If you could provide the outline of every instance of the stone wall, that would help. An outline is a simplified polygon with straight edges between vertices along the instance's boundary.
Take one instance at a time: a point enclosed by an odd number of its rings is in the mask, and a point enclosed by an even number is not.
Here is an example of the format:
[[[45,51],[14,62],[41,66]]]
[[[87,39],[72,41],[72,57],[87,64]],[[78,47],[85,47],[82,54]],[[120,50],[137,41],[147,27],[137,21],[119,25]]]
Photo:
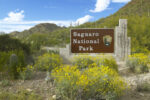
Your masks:
[[[69,64],[70,62],[71,55],[71,51],[70,44],[69,44],[65,46],[67,47],[65,48],[59,48],[59,53],[61,57],[62,57],[65,64]]]
[[[59,48],[53,47],[42,47],[41,50],[46,50],[47,52],[50,51],[54,51],[59,52]]]

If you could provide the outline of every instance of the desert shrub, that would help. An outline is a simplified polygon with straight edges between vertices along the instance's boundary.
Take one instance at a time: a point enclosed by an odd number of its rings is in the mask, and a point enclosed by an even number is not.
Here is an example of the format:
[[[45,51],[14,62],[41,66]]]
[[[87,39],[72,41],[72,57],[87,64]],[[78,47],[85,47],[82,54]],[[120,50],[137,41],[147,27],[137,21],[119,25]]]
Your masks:
[[[45,71],[50,71],[55,68],[61,65],[62,63],[62,57],[61,59],[60,55],[51,53],[46,53],[41,56],[39,56],[37,61],[35,65],[35,66],[38,70]]]
[[[150,93],[150,83],[146,82],[142,82],[144,83],[138,83],[137,86],[137,91],[141,92],[142,91],[149,91]]]
[[[11,82],[8,80],[2,80],[0,84],[1,87],[4,87],[11,86]]]
[[[118,71],[118,66],[114,58],[113,57],[105,58],[107,57],[94,56],[96,57],[88,56],[78,56],[74,58],[73,65],[78,66],[78,68],[82,69],[86,68],[91,67],[94,65],[100,66],[99,67],[103,65],[104,66],[109,66],[110,68],[115,70]]]
[[[19,72],[20,76],[21,79],[24,80],[28,80],[32,78],[34,74],[34,67],[32,65],[28,65],[28,66],[22,69],[22,71],[19,67],[17,70]]]
[[[148,55],[148,67],[150,70],[150,52]]]
[[[20,51],[14,51],[4,52],[0,52],[0,72],[5,74],[8,75],[9,75],[10,78],[14,79],[18,78],[19,74],[19,72],[17,72],[17,68],[23,69],[26,64],[25,62],[24,53],[21,49]]]
[[[106,66],[97,67],[96,65],[88,68],[84,70],[77,69],[79,68],[76,66],[64,66],[54,69],[51,74],[54,79],[54,83],[56,87],[57,91],[56,90],[57,95],[59,95],[62,100],[65,100],[69,98],[71,100],[83,100],[94,99],[99,100],[103,98],[104,98],[108,100],[112,100],[112,99],[116,100],[116,98],[120,96],[126,88],[127,86],[125,82],[119,76],[117,72],[113,70]]]
[[[9,58],[11,54],[10,52],[0,52],[0,72],[4,71],[4,69],[5,71],[8,66],[9,62]]]
[[[29,92],[25,90],[21,90],[23,91],[19,91],[18,93],[6,92],[0,92],[0,100],[43,100],[42,97],[41,97],[38,95],[32,92]]]
[[[112,69],[113,69],[118,72],[118,66],[115,59],[111,56],[111,57],[108,58],[104,57],[100,58],[100,57],[93,58],[93,59],[97,66],[103,66],[101,65],[106,66],[107,66]]]
[[[0,52],[4,52],[15,51],[20,51],[21,50],[25,52],[23,53],[30,54],[30,50],[29,45],[22,43],[20,40],[12,38],[7,34],[3,34],[5,35],[0,35]]]
[[[48,53],[59,54],[59,51],[52,50],[48,50]]]
[[[134,54],[129,56],[126,63],[127,66],[130,67],[130,70],[135,73],[144,73],[149,71],[148,67],[149,61],[149,60],[148,56],[142,53],[137,53],[139,54]]]
[[[78,56],[80,57],[76,57],[73,63],[75,66],[79,66],[77,67],[81,69],[88,68],[88,66],[89,66],[95,62],[90,58],[92,57],[84,56]]]

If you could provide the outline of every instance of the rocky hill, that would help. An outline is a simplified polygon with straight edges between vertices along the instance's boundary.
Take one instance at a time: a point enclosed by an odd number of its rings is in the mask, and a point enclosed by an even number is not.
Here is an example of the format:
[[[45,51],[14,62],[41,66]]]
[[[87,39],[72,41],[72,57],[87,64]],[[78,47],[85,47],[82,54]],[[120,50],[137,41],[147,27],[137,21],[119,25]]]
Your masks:
[[[24,30],[23,32],[17,32],[17,31],[10,33],[11,36],[16,37],[20,39],[25,38],[33,34],[39,33],[42,34],[46,34],[54,31],[55,30],[61,29],[63,28],[56,25],[57,24],[47,23],[41,23],[43,24],[39,24],[35,26],[28,30]]]

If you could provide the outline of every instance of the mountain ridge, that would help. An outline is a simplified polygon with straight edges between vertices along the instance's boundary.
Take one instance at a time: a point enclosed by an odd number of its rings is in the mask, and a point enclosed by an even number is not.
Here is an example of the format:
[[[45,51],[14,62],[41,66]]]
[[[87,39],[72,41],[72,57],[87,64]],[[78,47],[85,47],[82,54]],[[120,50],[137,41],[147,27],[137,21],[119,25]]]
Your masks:
[[[56,30],[64,28],[64,27],[57,26],[56,24],[50,23],[40,23],[42,24],[38,24],[27,30],[25,30],[21,32],[15,31],[10,33],[11,36],[13,37],[20,38],[24,38],[29,36],[30,35],[38,33],[44,34],[49,33]]]

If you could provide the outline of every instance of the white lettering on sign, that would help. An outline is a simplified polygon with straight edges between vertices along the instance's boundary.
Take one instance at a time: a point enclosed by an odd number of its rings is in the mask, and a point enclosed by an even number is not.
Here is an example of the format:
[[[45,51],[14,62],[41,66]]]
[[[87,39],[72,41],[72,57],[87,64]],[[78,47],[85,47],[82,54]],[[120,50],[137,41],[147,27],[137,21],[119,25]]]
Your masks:
[[[79,51],[93,51],[93,47],[92,46],[86,47],[82,46],[79,46]]]
[[[73,32],[73,36],[76,37],[82,37],[80,38],[89,37],[98,37],[99,35],[99,33],[81,33]]]
[[[73,40],[73,44],[100,44],[100,39],[99,38],[100,34],[96,32],[95,33],[93,32],[94,33],[90,32],[91,33],[84,32],[86,33],[80,32],[82,33],[77,32],[73,32],[73,37],[75,37]],[[81,46],[79,46],[79,51],[93,51],[93,47],[91,46],[87,47]],[[92,38],[94,37],[96,39],[85,39],[89,37]]]
[[[100,39],[93,40],[81,39],[83,40],[73,39],[73,44],[99,44],[100,43]]]

